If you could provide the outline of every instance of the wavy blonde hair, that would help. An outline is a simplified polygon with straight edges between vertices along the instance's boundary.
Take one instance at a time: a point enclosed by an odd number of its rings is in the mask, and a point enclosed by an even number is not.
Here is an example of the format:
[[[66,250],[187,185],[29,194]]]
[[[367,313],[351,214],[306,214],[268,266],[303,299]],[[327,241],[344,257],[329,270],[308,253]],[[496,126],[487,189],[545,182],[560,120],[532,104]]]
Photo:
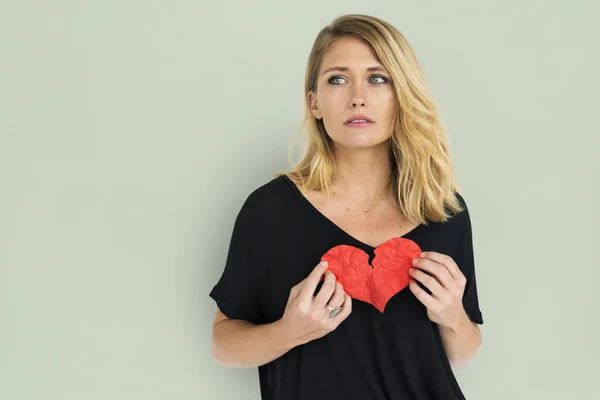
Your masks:
[[[404,36],[390,24],[373,16],[358,14],[348,14],[335,18],[331,24],[320,31],[309,54],[305,76],[304,93],[305,97],[304,122],[291,144],[288,156],[292,165],[293,145],[303,132],[307,132],[306,150],[300,161],[290,170],[276,173],[275,177],[286,175],[298,186],[309,190],[324,191],[328,194],[336,172],[336,162],[332,142],[326,131],[322,120],[316,119],[310,111],[309,92],[316,91],[317,79],[323,57],[333,42],[339,38],[349,36],[358,38],[369,44],[379,61],[390,74],[398,103],[393,123],[393,132],[389,142],[389,153],[392,169],[392,174],[390,183],[396,206],[405,218],[412,222],[427,225],[429,221],[438,222],[448,220],[450,212],[459,212],[463,209],[454,192],[463,192],[455,181],[454,166],[450,156],[448,141],[439,113],[426,84],[423,71],[413,51]]]

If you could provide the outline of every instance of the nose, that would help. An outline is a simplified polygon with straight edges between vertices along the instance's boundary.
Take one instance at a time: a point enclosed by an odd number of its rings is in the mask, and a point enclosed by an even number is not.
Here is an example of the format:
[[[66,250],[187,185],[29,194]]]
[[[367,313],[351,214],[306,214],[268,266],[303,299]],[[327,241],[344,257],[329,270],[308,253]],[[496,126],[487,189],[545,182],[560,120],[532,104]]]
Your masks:
[[[356,85],[354,89],[354,91],[350,101],[350,106],[353,108],[359,106],[365,106],[365,99],[364,90],[360,85]]]
[[[364,108],[365,104],[365,103],[363,99],[361,98],[357,100],[353,100],[351,104],[352,107],[363,106]]]

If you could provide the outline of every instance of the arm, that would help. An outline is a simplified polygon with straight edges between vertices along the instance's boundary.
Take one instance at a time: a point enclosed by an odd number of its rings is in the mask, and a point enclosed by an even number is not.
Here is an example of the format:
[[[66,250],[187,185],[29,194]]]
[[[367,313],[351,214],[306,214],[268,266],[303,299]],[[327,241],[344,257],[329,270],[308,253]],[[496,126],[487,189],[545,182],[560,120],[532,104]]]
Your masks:
[[[463,312],[456,320],[454,324],[448,327],[439,326],[440,331],[444,347],[448,356],[450,362],[453,367],[460,367],[464,366],[474,357],[481,345],[482,341],[482,336],[478,325],[470,320],[467,314]]]
[[[420,257],[412,261],[415,268],[408,271],[412,278],[409,284],[411,290],[419,300],[426,306],[429,319],[438,325],[442,339],[443,345],[452,366],[464,366],[469,362],[478,350],[482,342],[481,333],[477,324],[471,321],[465,310],[462,301],[466,283],[465,277],[451,257],[435,252],[430,251],[422,253]],[[430,295],[416,284],[416,280],[420,282],[431,291]]]
[[[270,324],[256,325],[244,320],[232,319],[228,318],[217,308],[212,334],[213,339],[212,351],[215,358],[219,364],[227,366],[242,367],[253,367],[263,365],[281,356],[291,349],[296,346],[293,340],[285,338],[281,333],[279,321]]]
[[[291,289],[283,317],[275,322],[258,325],[253,324],[245,320],[227,318],[218,308],[213,327],[213,355],[221,365],[245,367],[260,366],[272,361],[297,346],[322,337],[338,327],[349,315],[352,309],[351,298],[345,292],[333,273],[326,271],[327,263],[321,263],[316,266],[308,277]],[[328,317],[330,312],[326,307],[329,303],[336,306],[342,305],[342,311],[333,318]],[[324,275],[323,284],[316,297],[314,294],[319,283]]]

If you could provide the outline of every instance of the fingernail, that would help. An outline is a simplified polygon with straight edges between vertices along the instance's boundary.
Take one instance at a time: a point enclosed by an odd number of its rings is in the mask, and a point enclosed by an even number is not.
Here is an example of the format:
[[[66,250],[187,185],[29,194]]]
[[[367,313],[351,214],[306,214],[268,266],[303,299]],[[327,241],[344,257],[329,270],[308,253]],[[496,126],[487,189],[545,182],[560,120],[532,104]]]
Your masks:
[[[323,261],[320,263],[322,267],[326,267],[328,266],[328,262],[327,261]]]
[[[418,261],[418,259],[413,259],[412,263],[414,264],[412,265],[416,265]]]

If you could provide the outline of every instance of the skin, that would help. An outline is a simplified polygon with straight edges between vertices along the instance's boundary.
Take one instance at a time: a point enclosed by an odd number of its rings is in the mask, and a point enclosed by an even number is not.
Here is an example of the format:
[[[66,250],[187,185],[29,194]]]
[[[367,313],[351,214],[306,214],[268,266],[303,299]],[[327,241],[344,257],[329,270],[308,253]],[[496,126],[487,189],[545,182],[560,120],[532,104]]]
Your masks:
[[[345,37],[337,40],[330,46],[321,63],[316,90],[309,93],[309,103],[314,117],[322,120],[329,136],[334,144],[337,172],[332,188],[332,196],[326,198],[320,193],[302,190],[303,194],[325,215],[356,238],[375,247],[391,237],[403,235],[417,226],[405,220],[393,206],[392,192],[380,192],[390,177],[391,167],[387,154],[397,102],[390,75],[379,62],[369,46],[357,38]],[[217,308],[213,326],[213,353],[218,362],[224,365],[246,367],[263,365],[281,356],[294,347],[322,337],[338,327],[351,313],[352,301],[334,275],[318,264],[311,274],[291,290],[283,317],[274,323],[256,326],[246,321],[229,319]],[[409,285],[411,291],[426,306],[428,317],[439,326],[445,349],[453,366],[466,364],[478,350],[481,342],[481,334],[477,325],[470,321],[462,305],[462,298],[466,281],[459,268],[450,257],[436,252],[427,252],[414,261],[414,268],[410,273],[414,280],[418,280],[431,291],[430,296],[413,281]],[[356,114],[363,114],[375,123],[368,127],[358,128],[346,125],[344,121]],[[342,312],[330,319],[328,305],[334,308],[342,305]],[[369,214],[360,211],[377,202],[377,206]],[[323,285],[317,296],[312,296],[321,280]]]
[[[350,296],[345,293],[340,284],[336,282],[334,274],[326,270],[327,264],[319,263],[305,279],[291,289],[283,317],[279,320],[269,324],[255,325],[243,320],[228,319],[218,308],[213,327],[213,354],[216,360],[222,365],[238,367],[253,367],[263,365],[279,357],[295,347],[324,336],[338,327],[350,314],[352,310],[352,302]],[[329,318],[329,311],[326,305],[333,302],[339,302],[343,310],[333,318]],[[321,279],[323,283],[317,295],[313,296]]]
[[[371,203],[377,193],[390,176],[391,168],[388,158],[388,142],[392,134],[392,118],[397,106],[397,99],[391,83],[391,76],[383,67],[367,44],[356,38],[347,37],[339,39],[332,44],[323,58],[317,82],[317,90],[309,93],[309,101],[313,116],[318,119],[322,119],[328,134],[334,143],[334,148],[338,170],[331,188],[347,203],[365,205]],[[356,114],[363,114],[375,123],[371,126],[361,128],[351,127],[344,124],[347,119]],[[341,67],[345,70],[330,70],[335,67]]]
[[[392,118],[397,106],[397,99],[391,83],[391,76],[378,61],[368,45],[356,38],[342,38],[333,43],[323,58],[317,84],[317,91],[309,92],[309,100],[314,118],[322,119],[328,134],[335,144],[336,157],[363,157],[376,155],[374,151],[380,152],[386,148],[386,143],[392,134]],[[347,119],[357,113],[363,114],[376,123],[369,127],[363,128],[355,128],[343,124]]]
[[[418,225],[408,221],[397,211],[391,190],[381,192],[390,177],[391,169],[388,154],[389,141],[392,134],[393,118],[398,106],[390,74],[381,64],[369,46],[359,39],[347,37],[334,41],[323,58],[318,75],[316,90],[309,93],[312,116],[322,120],[333,143],[336,160],[337,173],[332,185],[332,194],[328,198],[322,193],[300,189],[311,203],[337,225],[362,242],[376,247],[391,237],[404,235]],[[350,117],[360,113],[374,122],[371,126],[358,128],[344,124]]]
[[[452,258],[439,252],[422,252],[419,258],[413,260],[414,268],[408,271],[412,278],[409,284],[410,289],[420,302],[426,306],[428,318],[439,326],[444,347],[452,366],[457,367],[465,366],[474,357],[481,345],[482,339],[481,333],[478,325],[470,320],[464,309],[462,300],[466,283],[466,278]],[[431,291],[431,295],[417,285],[416,281],[420,282]]]

